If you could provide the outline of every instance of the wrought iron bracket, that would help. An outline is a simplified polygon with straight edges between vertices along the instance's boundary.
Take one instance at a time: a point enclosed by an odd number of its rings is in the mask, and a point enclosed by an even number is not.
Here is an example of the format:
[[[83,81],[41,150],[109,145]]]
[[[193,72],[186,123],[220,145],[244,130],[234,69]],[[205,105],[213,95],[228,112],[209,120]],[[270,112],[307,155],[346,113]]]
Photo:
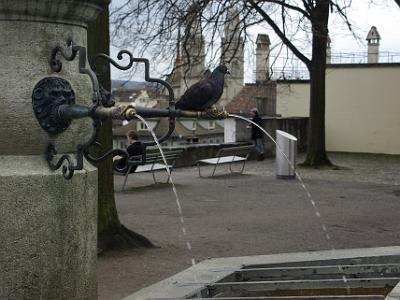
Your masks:
[[[88,75],[92,84],[92,100],[93,104],[89,107],[80,106],[75,104],[75,93],[69,82],[59,77],[46,77],[39,81],[34,88],[32,94],[32,103],[34,112],[41,127],[51,135],[59,134],[65,131],[70,125],[73,119],[88,117],[93,118],[93,131],[88,141],[82,144],[77,145],[74,158],[68,154],[61,155],[57,160],[57,150],[54,144],[50,143],[47,148],[45,156],[51,169],[56,170],[62,167],[63,176],[67,179],[71,179],[75,171],[83,169],[83,157],[87,158],[90,162],[95,163],[101,162],[112,155],[129,156],[126,150],[120,149],[112,149],[96,157],[90,154],[88,149],[92,145],[102,148],[100,144],[95,142],[97,131],[102,121],[107,118],[131,120],[135,116],[136,110],[130,105],[116,105],[111,99],[111,94],[100,85],[95,72],[97,59],[104,59],[114,66],[122,70],[127,70],[132,67],[134,62],[145,64],[145,81],[160,83],[168,90],[169,100],[168,116],[170,121],[168,131],[160,138],[159,142],[166,140],[172,133],[175,127],[175,107],[173,91],[168,83],[160,79],[150,78],[149,73],[149,60],[140,58],[134,58],[130,51],[123,50],[119,52],[117,57],[120,61],[124,55],[129,55],[129,63],[125,65],[118,64],[106,54],[98,54],[93,57],[90,64],[90,68],[87,68],[87,55],[86,48],[75,44],[70,38],[66,43],[66,48],[59,45],[52,49],[50,59],[50,67],[53,72],[58,73],[62,72],[63,64],[57,56],[61,56],[67,61],[72,61],[78,56],[79,73]],[[156,144],[147,142],[145,146]]]
[[[32,103],[34,112],[41,127],[51,135],[59,134],[65,131],[70,125],[73,119],[89,117],[93,120],[93,129],[89,140],[82,144],[77,145],[74,158],[68,154],[61,155],[57,160],[57,150],[53,143],[48,145],[45,156],[51,170],[57,170],[62,166],[63,176],[67,179],[71,179],[75,171],[83,169],[83,156],[92,163],[98,163],[113,155],[119,155],[128,159],[129,155],[124,149],[112,149],[97,156],[90,154],[88,149],[92,145],[102,148],[100,144],[95,141],[98,129],[104,119],[116,119],[131,120],[137,115],[144,117],[169,117],[169,128],[156,142],[161,143],[170,137],[175,128],[175,118],[179,116],[201,118],[224,118],[223,112],[217,110],[201,112],[175,110],[174,93],[172,88],[166,81],[150,77],[150,65],[148,59],[136,58],[127,50],[123,50],[118,53],[117,58],[122,61],[124,55],[129,56],[129,62],[125,65],[121,65],[105,54],[97,54],[90,60],[90,68],[86,68],[87,58],[86,48],[74,44],[72,40],[68,40],[66,49],[57,45],[51,52],[50,67],[53,72],[58,73],[62,71],[63,65],[58,56],[62,56],[67,61],[73,61],[78,55],[79,59],[78,65],[80,73],[89,76],[92,84],[92,105],[88,107],[75,105],[75,93],[69,82],[59,77],[46,77],[39,81],[34,88],[32,94]],[[111,97],[111,93],[100,86],[96,73],[96,62],[99,58],[105,60],[118,69],[127,70],[131,68],[134,63],[143,63],[145,68],[145,81],[162,85],[168,91],[168,109],[156,109],[136,108],[131,105],[115,104]],[[155,145],[156,141],[143,143],[145,147]]]
[[[97,76],[91,68],[86,68],[87,62],[86,48],[74,44],[72,40],[67,40],[67,50],[60,46],[56,46],[51,52],[50,63],[51,70],[59,74],[62,70],[63,64],[56,56],[60,55],[67,61],[72,61],[79,55],[79,72],[88,75],[92,84],[92,105],[88,107],[77,105],[75,103],[75,93],[69,82],[62,78],[58,77],[46,77],[39,81],[35,86],[32,93],[32,103],[34,112],[41,127],[51,135],[59,134],[65,131],[70,125],[73,119],[88,117],[93,118],[93,130],[89,140],[82,144],[77,145],[74,157],[69,154],[64,154],[57,158],[57,150],[54,144],[50,143],[47,148],[45,153],[45,157],[51,170],[56,170],[62,167],[63,176],[67,179],[71,179],[75,170],[83,170],[83,158],[88,152],[89,146],[95,143],[97,130],[104,118],[113,118],[132,119],[135,113],[134,108],[129,105],[123,106],[114,106],[114,102],[110,98],[110,93],[101,87],[98,82]],[[114,149],[94,161],[100,161],[115,153],[124,157],[129,157],[128,153],[124,150],[120,149]]]

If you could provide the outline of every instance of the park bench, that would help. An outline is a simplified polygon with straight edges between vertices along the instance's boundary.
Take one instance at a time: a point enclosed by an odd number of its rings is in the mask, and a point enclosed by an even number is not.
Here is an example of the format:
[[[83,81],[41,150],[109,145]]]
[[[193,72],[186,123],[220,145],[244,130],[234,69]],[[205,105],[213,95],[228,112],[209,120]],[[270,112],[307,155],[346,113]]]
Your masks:
[[[126,185],[127,180],[130,174],[134,174],[141,173],[151,172],[155,184],[159,182],[156,177],[155,172],[164,170],[165,172],[168,167],[169,173],[167,176],[166,184],[170,181],[170,174],[174,168],[176,159],[180,156],[184,149],[178,149],[176,150],[163,150],[163,151],[167,165],[165,165],[162,155],[159,151],[155,152],[148,153],[145,155],[132,156],[127,160],[128,168],[125,173],[119,172],[114,169],[114,174],[119,175],[125,176],[123,185],[122,190],[123,191]],[[137,167],[135,171],[131,173],[131,169],[136,166]]]
[[[200,177],[206,177],[201,174],[201,165],[210,165],[214,166],[211,177],[214,176],[216,170],[218,165],[229,164],[229,169],[231,173],[237,173],[242,174],[244,169],[245,164],[251,152],[254,147],[251,145],[247,145],[245,146],[241,146],[221,148],[217,153],[216,157],[207,159],[204,159],[197,161],[198,171]],[[238,162],[242,162],[241,170],[235,172],[232,168],[232,164]]]

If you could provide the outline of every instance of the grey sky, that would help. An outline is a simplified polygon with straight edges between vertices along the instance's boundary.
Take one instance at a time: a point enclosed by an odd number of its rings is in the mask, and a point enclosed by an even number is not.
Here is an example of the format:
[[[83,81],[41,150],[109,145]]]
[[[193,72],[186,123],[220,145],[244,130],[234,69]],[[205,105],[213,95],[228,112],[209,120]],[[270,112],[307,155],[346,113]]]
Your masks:
[[[330,32],[332,52],[333,55],[340,53],[357,53],[366,52],[367,48],[365,38],[371,26],[376,26],[381,36],[380,49],[381,52],[389,51],[393,53],[397,53],[396,59],[400,63],[400,7],[396,4],[394,0],[373,0],[374,4],[369,0],[353,0],[351,8],[347,12],[348,17],[353,25],[354,32],[360,39],[355,39],[354,37],[338,18],[337,16],[331,14],[329,28]],[[276,45],[280,41],[270,28],[255,27],[250,32],[255,36],[259,33],[266,33],[270,35],[272,46]],[[253,63],[251,55],[246,55],[246,69],[245,82],[252,81],[252,67]],[[113,68],[112,75],[113,79],[127,78],[127,74],[118,71]],[[113,0],[113,5],[117,5],[123,0]],[[135,75],[133,79],[139,81],[141,76]],[[112,54],[115,57],[117,49],[113,49]],[[155,68],[153,76],[159,76]]]

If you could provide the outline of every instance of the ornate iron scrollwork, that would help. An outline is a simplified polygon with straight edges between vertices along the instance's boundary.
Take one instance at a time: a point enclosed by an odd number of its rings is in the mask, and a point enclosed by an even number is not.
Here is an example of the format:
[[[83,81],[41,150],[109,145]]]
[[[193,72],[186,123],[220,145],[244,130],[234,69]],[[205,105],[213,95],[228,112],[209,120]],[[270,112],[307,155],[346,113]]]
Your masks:
[[[75,170],[81,170],[83,167],[83,160],[84,154],[88,147],[94,143],[97,131],[102,118],[109,116],[125,113],[127,108],[123,109],[117,106],[114,110],[105,111],[98,108],[109,107],[114,104],[110,99],[110,93],[100,86],[96,75],[92,69],[86,68],[87,62],[86,48],[74,44],[71,40],[67,40],[67,50],[60,46],[56,46],[52,51],[50,61],[50,67],[54,72],[59,73],[62,69],[62,62],[57,58],[57,54],[61,54],[64,59],[68,61],[73,61],[79,53],[79,72],[90,77],[92,85],[92,106],[86,107],[75,105],[75,93],[68,81],[57,77],[48,77],[41,80],[35,87],[32,94],[33,108],[40,125],[44,129],[50,134],[59,134],[68,128],[74,118],[91,117],[93,120],[93,131],[88,141],[83,144],[77,145],[74,159],[70,154],[63,154],[54,163],[57,153],[54,144],[50,143],[47,148],[45,156],[51,170],[58,170],[62,165],[62,170],[63,176],[67,179],[71,179]],[[117,153],[122,156],[128,157],[128,153],[120,149]]]
[[[104,59],[117,68],[123,70],[128,70],[136,62],[145,64],[145,81],[160,83],[168,90],[169,100],[168,116],[170,120],[168,132],[160,138],[159,142],[166,140],[172,133],[175,127],[175,110],[173,90],[168,83],[160,79],[151,78],[149,74],[149,60],[140,58],[134,58],[130,51],[123,50],[119,52],[117,57],[120,61],[124,55],[129,55],[129,61],[127,65],[120,65],[106,54],[97,54],[92,58],[90,69],[86,68],[87,62],[86,48],[74,44],[72,40],[67,40],[67,49],[57,45],[51,52],[50,67],[56,73],[61,72],[63,65],[56,55],[60,54],[66,61],[72,61],[79,55],[79,72],[88,75],[91,79],[93,94],[93,104],[89,107],[75,105],[75,93],[70,85],[66,80],[56,77],[48,77],[41,80],[35,87],[32,94],[33,108],[40,125],[51,135],[61,133],[67,129],[71,123],[72,119],[86,117],[91,117],[93,121],[93,130],[90,138],[86,143],[77,145],[75,158],[67,154],[63,155],[54,163],[57,151],[53,144],[48,145],[45,155],[51,169],[56,170],[62,166],[63,176],[68,179],[72,178],[75,170],[81,170],[83,166],[83,155],[93,164],[102,161],[112,155],[129,156],[126,150],[120,149],[112,149],[96,157],[90,154],[88,150],[89,146],[95,145],[101,148],[100,144],[95,142],[98,128],[103,118],[132,119],[136,112],[134,108],[129,105],[117,105],[112,101],[110,92],[101,87],[95,73],[97,59]],[[148,141],[145,146],[157,144]]]
[[[163,80],[156,78],[150,77],[150,64],[148,59],[142,58],[137,58],[133,57],[132,53],[126,50],[121,50],[117,55],[118,60],[122,60],[124,54],[129,56],[129,63],[125,66],[119,64],[107,55],[102,53],[100,54],[96,54],[91,60],[91,66],[92,70],[96,70],[96,60],[101,59],[99,58],[106,60],[115,67],[121,70],[127,70],[133,66],[133,63],[143,63],[145,68],[145,81],[159,84],[166,88],[168,93],[168,110],[167,115],[163,115],[169,118],[169,125],[168,130],[162,137],[158,138],[158,142],[161,143],[166,140],[170,137],[175,128],[175,119],[176,115],[175,110],[174,93],[172,88],[169,83]],[[156,142],[145,142],[144,144],[147,146],[151,146],[156,145]]]
[[[98,104],[101,99],[100,90],[98,80],[96,74],[90,69],[86,69],[87,61],[87,52],[85,47],[74,45],[73,41],[70,38],[67,42],[67,45],[70,49],[71,53],[69,54],[60,46],[56,46],[52,51],[51,55],[50,64],[51,69],[58,74],[62,69],[62,62],[56,58],[59,52],[67,61],[73,61],[79,52],[79,71],[80,73],[88,75],[91,80],[92,84],[93,92],[93,102]]]
[[[38,82],[33,91],[32,96],[33,108],[40,125],[51,135],[61,133],[67,129],[73,119],[87,117],[91,117],[93,121],[93,131],[88,141],[83,144],[77,145],[75,158],[68,154],[64,154],[55,162],[57,151],[53,144],[49,144],[45,155],[51,169],[56,170],[62,166],[63,176],[68,179],[72,178],[75,170],[82,170],[84,157],[93,163],[98,163],[113,155],[118,155],[129,158],[127,151],[122,149],[112,149],[95,157],[89,153],[88,148],[92,145],[102,148],[100,144],[95,141],[98,129],[103,119],[107,118],[131,120],[136,114],[145,117],[169,117],[169,126],[167,132],[158,139],[158,144],[169,138],[175,128],[175,118],[179,116],[201,118],[224,118],[223,112],[218,111],[198,112],[175,110],[174,93],[172,88],[166,81],[150,77],[149,68],[149,59],[135,58],[128,50],[123,50],[118,53],[117,58],[122,61],[124,55],[128,55],[130,61],[125,65],[121,65],[105,54],[97,54],[92,58],[90,69],[86,68],[87,62],[86,48],[74,44],[71,40],[67,40],[67,50],[60,46],[55,47],[51,52],[50,65],[51,69],[58,74],[62,69],[62,62],[56,57],[59,53],[66,61],[72,61],[79,55],[79,72],[88,75],[91,80],[93,94],[92,98],[93,102],[91,106],[87,107],[75,104],[75,93],[70,85],[66,80],[56,77],[47,77]],[[100,86],[95,72],[98,59],[104,59],[118,69],[127,70],[132,67],[133,63],[144,63],[145,69],[145,81],[162,85],[168,91],[168,109],[158,109],[136,108],[129,104],[115,104],[111,97],[111,93]],[[145,147],[155,145],[157,142],[144,142]]]

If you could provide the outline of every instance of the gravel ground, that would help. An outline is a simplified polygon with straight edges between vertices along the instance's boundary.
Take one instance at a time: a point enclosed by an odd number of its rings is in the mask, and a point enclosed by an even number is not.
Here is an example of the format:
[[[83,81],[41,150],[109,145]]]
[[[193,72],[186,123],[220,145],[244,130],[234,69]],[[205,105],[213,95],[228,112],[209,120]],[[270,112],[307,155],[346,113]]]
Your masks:
[[[338,166],[338,170],[297,168],[312,198],[307,195],[298,180],[275,180],[274,159],[268,159],[262,162],[248,162],[244,175],[227,175],[227,169],[223,167],[217,171],[218,177],[202,179],[198,177],[196,168],[184,168],[174,171],[173,178],[182,207],[187,235],[183,235],[175,197],[170,184],[154,185],[150,174],[130,175],[127,192],[116,192],[117,205],[121,220],[127,227],[148,237],[159,248],[104,253],[98,259],[98,289],[99,299],[119,299],[140,289],[172,275],[189,267],[192,259],[199,261],[212,257],[224,257],[333,249],[400,245],[400,228],[398,213],[400,209],[400,156],[331,153],[330,158]],[[115,181],[117,189],[121,187],[123,177],[117,177]],[[188,251],[187,241],[193,249]],[[314,209],[312,201],[316,204]]]

